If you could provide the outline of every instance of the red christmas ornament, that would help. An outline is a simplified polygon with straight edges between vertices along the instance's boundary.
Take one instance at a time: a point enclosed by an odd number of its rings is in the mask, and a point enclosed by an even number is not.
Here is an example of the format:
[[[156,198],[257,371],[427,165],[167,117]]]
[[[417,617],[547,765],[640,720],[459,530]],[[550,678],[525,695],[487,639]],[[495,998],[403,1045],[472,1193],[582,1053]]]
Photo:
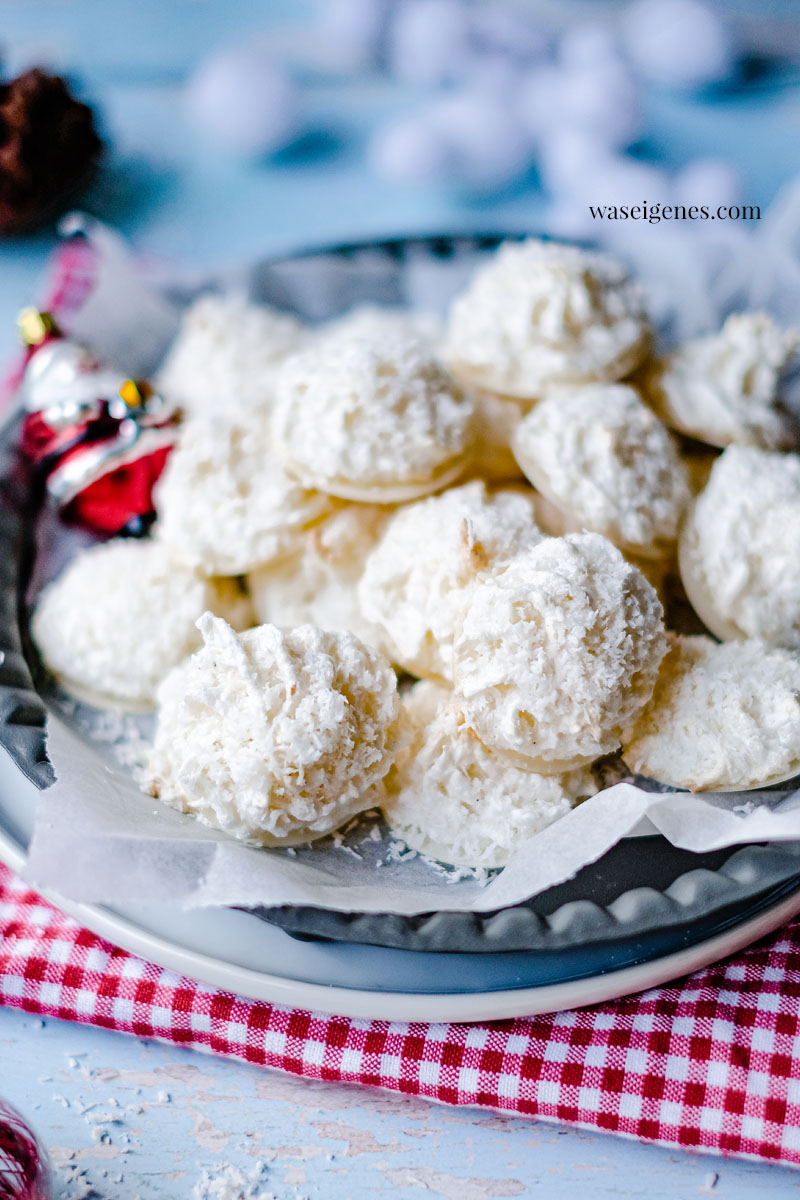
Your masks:
[[[51,1200],[50,1172],[46,1153],[31,1130],[17,1110],[7,1102],[0,1100],[0,1200]]]
[[[175,436],[174,420],[161,396],[144,383],[125,378],[99,362],[88,349],[64,337],[50,314],[27,308],[19,318],[20,333],[30,352],[22,381],[22,397],[26,415],[22,435],[22,450],[45,474],[47,491],[66,519],[102,533],[118,533],[126,527],[139,525],[153,510],[153,488],[165,464]]]

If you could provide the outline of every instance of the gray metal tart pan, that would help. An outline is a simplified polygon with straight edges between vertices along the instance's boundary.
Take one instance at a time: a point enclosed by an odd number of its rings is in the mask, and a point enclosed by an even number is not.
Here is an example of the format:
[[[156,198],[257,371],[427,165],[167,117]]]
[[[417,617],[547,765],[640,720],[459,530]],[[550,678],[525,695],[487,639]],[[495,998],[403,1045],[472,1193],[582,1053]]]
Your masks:
[[[706,931],[733,924],[800,886],[800,843],[765,846],[748,845],[701,856],[677,849],[661,837],[628,838],[570,880],[525,903],[488,914],[432,912],[412,917],[388,914],[342,913],[311,907],[288,906],[251,910],[260,918],[300,937],[442,953],[555,952],[605,946],[613,963],[615,945],[624,958],[632,946],[666,939],[671,945],[694,941]],[[44,746],[45,703],[38,687],[44,676],[27,632],[26,591],[33,567],[35,524],[40,505],[36,480],[17,452],[19,420],[10,420],[0,435],[0,650],[0,741],[21,771],[41,790],[54,779]],[[420,272],[435,282],[437,262],[470,264],[502,239],[493,235],[415,238],[335,247],[249,268],[245,277],[254,297],[291,308],[308,320],[326,319],[362,301],[402,305],[414,300]],[[171,293],[172,298],[187,303],[201,286],[195,281],[191,288]],[[202,287],[231,283],[229,278],[203,280]]]

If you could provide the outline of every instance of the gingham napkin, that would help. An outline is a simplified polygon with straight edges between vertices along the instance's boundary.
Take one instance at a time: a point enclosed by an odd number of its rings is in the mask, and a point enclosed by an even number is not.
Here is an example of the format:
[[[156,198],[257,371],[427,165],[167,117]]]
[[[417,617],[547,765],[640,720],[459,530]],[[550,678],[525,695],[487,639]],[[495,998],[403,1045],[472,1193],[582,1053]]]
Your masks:
[[[354,1082],[427,1097],[446,1103],[475,1105],[606,1131],[664,1145],[800,1164],[800,921],[735,957],[695,974],[672,986],[654,989],[636,997],[552,1016],[478,1024],[366,1021],[284,1008],[219,991],[155,966],[110,945],[62,914],[0,865],[0,1001],[23,1010],[171,1042],[316,1079]]]

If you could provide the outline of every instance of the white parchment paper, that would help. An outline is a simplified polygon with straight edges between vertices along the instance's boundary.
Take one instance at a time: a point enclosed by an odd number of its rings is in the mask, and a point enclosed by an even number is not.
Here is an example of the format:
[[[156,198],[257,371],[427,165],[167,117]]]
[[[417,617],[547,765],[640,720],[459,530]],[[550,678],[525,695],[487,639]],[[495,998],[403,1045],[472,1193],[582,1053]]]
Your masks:
[[[48,753],[59,779],[42,796],[25,876],[35,885],[52,887],[65,896],[82,901],[161,900],[182,906],[311,904],[342,911],[417,913],[434,909],[485,912],[519,902],[570,877],[626,835],[662,832],[674,845],[699,853],[749,841],[800,841],[800,790],[718,795],[648,792],[624,782],[606,789],[518,848],[506,868],[489,879],[459,878],[416,855],[405,857],[388,835],[376,838],[368,821],[354,829],[338,847],[332,838],[293,851],[252,849],[142,794],[129,774],[54,715],[48,720]]]
[[[651,792],[624,782],[605,789],[518,849],[504,871],[487,876],[449,870],[402,849],[377,823],[362,822],[343,837],[292,850],[254,850],[148,798],[107,752],[53,713],[48,720],[48,751],[58,782],[41,796],[26,875],[32,883],[82,901],[160,900],[182,906],[304,904],[340,910],[414,914],[435,909],[486,912],[522,901],[569,878],[624,837],[659,832],[679,847],[700,853],[746,842],[800,841],[800,790],[717,795]],[[717,325],[731,307],[769,307],[781,318],[800,310],[800,186],[789,187],[759,231],[733,247],[672,230],[640,236],[629,252],[646,281],[662,327],[688,337]],[[439,263],[418,251],[400,269],[377,254],[364,293],[340,259],[300,269],[259,267],[238,274],[260,298],[290,305],[309,315],[323,317],[363,300],[377,300],[439,310],[467,276],[463,260]],[[129,370],[150,370],[155,353],[175,326],[171,298],[187,290],[185,280],[162,278],[163,296],[139,282],[121,291],[110,284],[136,275],[119,241],[91,224],[84,225],[101,257],[102,303],[89,306],[72,326],[90,342],[96,324],[98,349],[116,349],[127,328],[131,339],[125,361]],[[691,263],[691,288],[674,267]],[[36,567],[39,578],[49,575],[46,562]],[[148,361],[135,362],[137,344]]]

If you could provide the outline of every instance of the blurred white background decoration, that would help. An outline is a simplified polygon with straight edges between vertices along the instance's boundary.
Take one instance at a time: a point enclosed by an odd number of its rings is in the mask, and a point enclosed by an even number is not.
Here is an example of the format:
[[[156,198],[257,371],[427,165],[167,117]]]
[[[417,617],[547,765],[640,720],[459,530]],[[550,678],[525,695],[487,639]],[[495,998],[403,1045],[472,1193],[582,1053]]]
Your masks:
[[[555,4],[521,0],[316,0],[313,19],[296,43],[292,66],[300,78],[312,68],[338,78],[343,86],[362,75],[383,75],[401,90],[407,101],[380,120],[363,147],[365,166],[381,180],[398,186],[443,188],[463,197],[489,198],[536,177],[550,198],[549,224],[557,234],[582,237],[591,231],[587,203],[735,204],[741,198],[741,180],[732,165],[716,160],[695,161],[673,177],[640,153],[647,134],[645,91],[653,88],[702,95],[735,79],[747,47],[722,6],[702,0],[638,0],[622,5]],[[230,154],[250,158],[272,155],[288,148],[306,129],[303,89],[275,53],[250,42],[221,50],[199,64],[185,88],[185,108],[196,127]]]

